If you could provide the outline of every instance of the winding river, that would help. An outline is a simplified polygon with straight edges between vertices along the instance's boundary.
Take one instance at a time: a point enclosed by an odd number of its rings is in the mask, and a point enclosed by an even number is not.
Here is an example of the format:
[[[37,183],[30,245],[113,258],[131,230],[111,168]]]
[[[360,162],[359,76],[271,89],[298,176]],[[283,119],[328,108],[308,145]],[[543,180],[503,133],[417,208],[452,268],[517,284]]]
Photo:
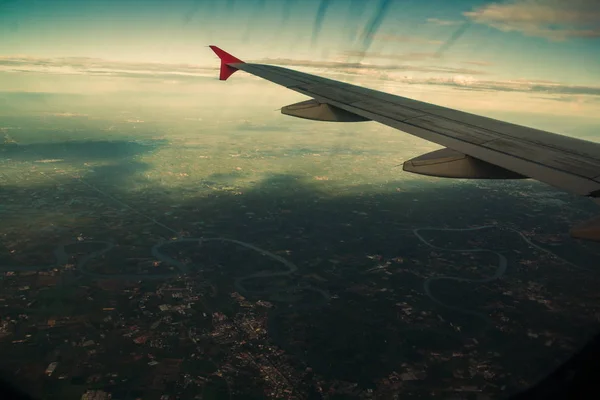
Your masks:
[[[245,283],[251,280],[278,277],[288,277],[298,271],[298,267],[290,261],[273,253],[246,242],[222,237],[206,238],[198,238],[184,237],[166,241],[162,241],[152,246],[151,253],[154,257],[169,266],[176,268],[173,272],[157,274],[105,274],[94,272],[89,269],[90,261],[111,251],[117,244],[107,241],[81,241],[60,245],[54,250],[55,263],[50,265],[22,267],[8,266],[0,266],[0,272],[6,272],[37,271],[64,266],[69,260],[69,255],[64,247],[77,244],[98,244],[104,246],[99,250],[94,251],[80,258],[77,262],[76,267],[83,275],[96,279],[134,280],[138,281],[153,280],[162,280],[189,273],[191,268],[182,262],[164,253],[162,248],[168,244],[185,242],[196,243],[200,246],[209,242],[222,242],[231,243],[254,251],[281,264],[285,270],[272,272],[262,271],[234,279],[234,286],[240,293],[246,296],[265,296],[272,301],[282,303],[296,303],[304,297],[295,295],[293,291],[311,291],[317,293],[322,300],[305,304],[293,304],[294,308],[308,309],[323,306],[329,302],[330,296],[328,292],[307,283],[302,283],[292,288],[258,291],[247,289]],[[589,270],[575,265],[563,259],[546,249],[533,243],[520,232],[512,228],[490,225],[482,226],[466,228],[445,228],[425,227],[412,229],[412,233],[426,246],[439,251],[462,253],[477,253],[486,252],[495,255],[498,259],[498,265],[494,273],[489,277],[478,279],[472,279],[450,276],[438,276],[427,278],[423,283],[423,291],[430,300],[442,307],[479,318],[490,322],[489,316],[485,314],[442,302],[432,293],[431,286],[432,282],[441,280],[479,284],[490,282],[501,278],[507,271],[507,258],[502,254],[492,250],[480,248],[452,249],[436,246],[425,239],[421,233],[425,231],[449,231],[453,232],[482,230],[495,228],[508,230],[517,233],[528,245],[553,256],[578,268]]]
[[[450,305],[441,301],[434,296],[431,291],[431,283],[435,281],[443,280],[459,282],[486,283],[499,279],[506,273],[508,263],[507,259],[504,255],[492,250],[478,248],[468,249],[450,249],[434,245],[428,242],[419,232],[428,230],[443,231],[472,231],[493,228],[496,226],[480,226],[471,228],[418,228],[413,230],[414,235],[424,244],[436,250],[463,253],[475,253],[486,252],[494,254],[498,259],[498,266],[494,274],[486,278],[476,279],[472,279],[448,276],[440,276],[427,278],[424,282],[423,287],[425,294],[434,302],[439,305],[448,309],[460,312],[464,314],[472,315],[482,319],[489,325],[492,322],[486,314],[466,309],[461,307]]]

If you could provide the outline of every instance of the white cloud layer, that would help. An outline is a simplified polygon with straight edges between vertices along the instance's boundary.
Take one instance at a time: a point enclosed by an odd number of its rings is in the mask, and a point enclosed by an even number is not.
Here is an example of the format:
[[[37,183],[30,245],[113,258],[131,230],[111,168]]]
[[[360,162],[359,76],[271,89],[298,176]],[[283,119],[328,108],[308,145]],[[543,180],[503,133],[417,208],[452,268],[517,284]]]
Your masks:
[[[231,105],[234,101],[244,108],[250,107],[247,98],[255,98],[251,105],[261,108],[267,102],[266,97],[271,97],[284,104],[300,96],[250,75],[239,73],[234,77],[235,83],[224,89],[223,82],[218,82],[218,62],[212,67],[187,65],[113,62],[95,59],[66,58],[0,57],[0,85],[8,92],[35,92],[84,94],[121,93],[152,93],[163,98],[168,97],[172,106],[190,103],[190,96],[194,96],[194,105],[225,102]],[[287,66],[307,72],[441,105],[473,111],[485,110],[524,111],[539,114],[566,115],[597,118],[597,110],[600,103],[600,85],[571,85],[545,80],[495,80],[479,69],[401,65],[379,65],[359,63],[281,59],[262,60],[262,62]],[[470,65],[481,66],[480,62],[464,62]]]

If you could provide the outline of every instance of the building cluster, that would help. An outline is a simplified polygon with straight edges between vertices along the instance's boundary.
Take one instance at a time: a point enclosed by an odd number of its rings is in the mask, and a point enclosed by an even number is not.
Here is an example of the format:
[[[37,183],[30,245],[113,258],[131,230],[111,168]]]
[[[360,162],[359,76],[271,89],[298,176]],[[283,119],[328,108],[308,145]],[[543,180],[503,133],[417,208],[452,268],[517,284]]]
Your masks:
[[[423,247],[423,254],[407,255],[387,254],[365,255],[362,261],[331,262],[330,268],[304,274],[300,279],[310,279],[323,287],[332,286],[330,303],[317,308],[291,302],[299,296],[254,296],[240,293],[234,286],[218,285],[196,273],[159,280],[95,280],[82,277],[72,265],[36,271],[4,271],[0,283],[0,345],[3,350],[2,368],[14,370],[16,382],[27,382],[32,394],[73,395],[89,400],[139,397],[154,399],[200,398],[205,391],[216,390],[241,396],[250,392],[257,397],[284,399],[305,399],[309,393],[319,397],[394,398],[400,394],[423,393],[424,387],[435,393],[482,393],[501,390],[496,381],[511,382],[501,345],[477,336],[481,330],[477,320],[436,303],[423,291],[423,281],[438,274],[482,278],[496,267],[487,259],[486,269],[476,269],[483,258],[479,255],[436,251]],[[461,283],[461,290],[474,292],[478,301],[463,305],[449,290],[451,283],[439,281],[430,288],[443,303],[488,314],[497,333],[519,337],[539,347],[566,352],[574,349],[573,342],[559,332],[525,320],[520,310],[523,304],[558,315],[565,315],[580,301],[578,309],[599,316],[600,312],[585,301],[592,293],[582,289],[577,301],[565,294],[551,292],[543,279],[522,282],[509,277],[482,285]],[[390,358],[394,369],[375,379],[371,387],[347,376],[337,376],[333,364],[339,361],[331,346],[318,347],[319,337],[309,334],[314,325],[329,326],[324,314],[348,324],[331,343],[345,340],[345,335],[358,338],[347,350],[351,357],[367,359],[371,347],[380,349],[380,359]],[[541,267],[534,254],[513,263],[525,273],[532,273]],[[276,340],[272,322],[283,315],[287,325]],[[377,337],[386,344],[359,341],[379,329],[387,334]],[[483,246],[477,238],[470,246]],[[16,368],[8,360],[19,360]]]

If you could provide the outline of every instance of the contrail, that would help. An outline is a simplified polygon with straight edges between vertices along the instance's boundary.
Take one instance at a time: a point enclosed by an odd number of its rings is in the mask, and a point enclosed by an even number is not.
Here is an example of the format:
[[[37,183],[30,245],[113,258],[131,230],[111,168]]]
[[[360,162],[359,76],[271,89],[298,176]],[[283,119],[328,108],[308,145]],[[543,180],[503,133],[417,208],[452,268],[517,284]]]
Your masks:
[[[363,34],[363,51],[367,51],[371,44],[372,43],[374,34],[378,31],[380,26],[384,19],[388,9],[391,4],[393,0],[381,0],[375,16],[367,25]]]
[[[204,4],[208,3],[208,13],[210,13],[214,7],[214,2],[211,0],[207,1],[199,0],[195,0],[195,1],[191,8],[184,16],[183,20],[184,24],[183,25],[185,26],[191,22],[191,21],[197,13],[200,8],[202,4]]]
[[[355,17],[359,21],[365,9],[366,4],[367,4],[365,0],[352,0],[350,4],[349,16],[352,21]],[[352,42],[355,40],[357,31],[357,25],[350,23],[348,27],[350,31],[349,34],[349,38]]]
[[[297,6],[297,0],[285,0],[283,4],[282,14],[282,18],[281,18],[279,31],[284,31],[287,23],[291,15],[291,11],[296,4]],[[291,42],[290,46],[290,50],[293,50],[298,44],[301,38],[296,34]]]
[[[446,42],[442,44],[435,54],[435,57],[441,57],[443,53],[447,51],[466,31],[472,23],[470,20],[467,20],[450,36]]]
[[[256,5],[254,9],[254,12],[251,18],[249,19],[247,27],[243,36],[244,36],[246,42],[248,41],[250,34],[250,33],[254,27],[253,24],[263,12],[263,11],[265,4],[265,0],[256,0]]]
[[[282,24],[285,24],[288,20],[290,16],[290,12],[293,5],[294,2],[295,4],[295,0],[285,0],[283,7],[282,20]]]
[[[312,45],[315,45],[322,27],[323,22],[327,11],[333,0],[321,0],[319,7],[317,11],[314,23],[312,38]]]
[[[379,4],[375,15],[366,25],[363,31],[362,36],[362,49],[360,49],[361,54],[355,62],[360,63],[364,58],[366,53],[370,47],[374,38],[374,34],[378,31],[390,5],[391,5],[393,0],[381,0]]]

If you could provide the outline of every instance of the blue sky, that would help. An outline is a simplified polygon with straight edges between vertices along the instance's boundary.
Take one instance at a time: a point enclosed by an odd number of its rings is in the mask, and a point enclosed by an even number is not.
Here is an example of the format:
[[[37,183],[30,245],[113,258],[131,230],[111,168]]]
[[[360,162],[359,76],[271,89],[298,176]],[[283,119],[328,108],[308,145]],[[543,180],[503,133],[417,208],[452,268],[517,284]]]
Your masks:
[[[446,50],[438,63],[468,62],[473,61],[493,64],[488,69],[498,76],[557,80],[563,82],[590,84],[600,82],[600,42],[599,38],[575,37],[563,40],[531,35],[518,30],[508,31],[499,29],[491,23],[478,23],[464,15],[491,4],[480,0],[464,1],[350,0],[170,0],[4,0],[0,14],[0,54],[7,55],[99,57],[114,60],[206,64],[212,60],[212,54],[201,47],[210,44],[217,44],[248,59],[277,58],[327,59],[348,50],[369,50],[397,56],[400,63],[405,53],[434,53],[465,23],[469,24],[463,35]],[[369,29],[370,37],[362,37],[362,32]],[[559,23],[553,23],[553,29],[560,29]],[[567,28],[576,29],[572,20]],[[508,25],[511,21],[500,21]]]
[[[314,72],[388,91],[412,94],[419,99],[451,106],[457,95],[456,87],[462,90],[457,107],[473,111],[494,109],[495,104],[489,103],[489,94],[494,93],[499,106],[508,112],[534,108],[539,113],[560,112],[589,117],[600,104],[600,5],[596,0],[514,0],[493,2],[477,0],[181,0],[0,0],[0,85],[11,90],[64,90],[50,88],[57,77],[44,78],[43,74],[73,75],[73,86],[82,74],[95,74],[100,69],[129,76],[159,69],[156,65],[164,65],[165,73],[212,75],[218,63],[207,45],[215,44],[246,61],[266,62]],[[467,94],[463,89],[475,89]]]

